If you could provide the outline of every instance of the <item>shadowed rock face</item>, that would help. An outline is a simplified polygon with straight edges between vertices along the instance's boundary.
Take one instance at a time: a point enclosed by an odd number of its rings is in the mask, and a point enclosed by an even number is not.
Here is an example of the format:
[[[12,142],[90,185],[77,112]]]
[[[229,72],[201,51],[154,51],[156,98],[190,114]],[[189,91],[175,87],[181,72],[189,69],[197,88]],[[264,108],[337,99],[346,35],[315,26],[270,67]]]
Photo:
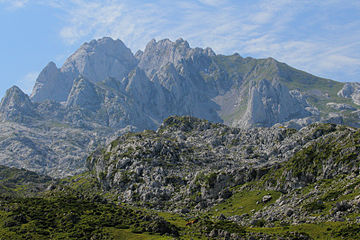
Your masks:
[[[42,70],[37,79],[30,98],[35,102],[41,102],[47,99],[49,99],[60,102],[66,100],[68,94],[72,86],[72,76],[65,76],[57,67],[54,62],[51,62]]]
[[[96,85],[91,82],[83,78],[80,78],[75,80],[72,88],[66,102],[66,106],[69,107],[77,106],[79,107],[83,107],[93,110],[91,111],[96,111],[100,106],[101,100],[96,90]]]

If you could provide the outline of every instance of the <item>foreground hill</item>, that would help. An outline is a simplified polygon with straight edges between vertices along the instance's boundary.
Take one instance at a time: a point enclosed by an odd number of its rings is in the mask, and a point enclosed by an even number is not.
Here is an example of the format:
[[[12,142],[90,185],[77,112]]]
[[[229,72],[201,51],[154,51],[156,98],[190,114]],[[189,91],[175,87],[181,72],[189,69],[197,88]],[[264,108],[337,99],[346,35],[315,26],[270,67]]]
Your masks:
[[[17,86],[9,89],[0,104],[0,163],[9,166],[20,167],[57,177],[76,174],[84,170],[86,156],[98,146],[107,143],[125,132],[148,129],[156,129],[164,119],[172,115],[189,115],[232,126],[246,129],[254,127],[270,127],[277,124],[298,129],[315,122],[327,122],[359,127],[359,112],[358,108],[360,87],[359,83],[342,83],[317,77],[293,68],[272,58],[262,59],[244,58],[237,54],[226,56],[214,53],[211,49],[191,48],[185,40],[179,39],[174,42],[167,39],[149,42],[143,52],[139,51],[134,55],[121,41],[108,38],[102,38],[84,44],[68,58],[60,69],[51,61],[43,70],[38,77],[31,96],[27,96]]]
[[[38,193],[44,191],[52,182],[56,182],[51,178],[44,175],[40,175],[34,172],[29,171],[22,169],[11,168],[4,166],[0,165],[0,192],[2,197],[9,196],[23,197],[26,196],[34,196]]]

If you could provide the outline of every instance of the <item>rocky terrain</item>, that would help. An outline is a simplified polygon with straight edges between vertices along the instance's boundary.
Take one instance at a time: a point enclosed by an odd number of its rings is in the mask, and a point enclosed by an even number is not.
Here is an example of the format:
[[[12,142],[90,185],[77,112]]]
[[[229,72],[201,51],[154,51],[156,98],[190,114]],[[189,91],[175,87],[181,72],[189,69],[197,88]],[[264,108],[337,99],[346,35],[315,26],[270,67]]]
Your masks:
[[[7,239],[20,239],[25,237],[39,239],[59,239],[63,238],[78,239],[265,239],[358,239],[360,230],[360,156],[360,133],[358,129],[342,125],[319,123],[312,124],[299,130],[278,126],[251,129],[235,128],[189,116],[171,116],[165,120],[156,131],[148,130],[123,134],[104,147],[98,147],[86,160],[88,171],[74,176],[56,180],[27,171],[1,167],[0,189],[8,195],[0,198],[0,233]]]
[[[203,228],[206,223],[205,219],[228,222],[249,228],[247,238],[253,237],[261,239],[278,239],[274,234],[292,228],[294,236],[286,239],[325,239],[327,235],[333,238],[357,239],[360,226],[360,160],[359,156],[360,142],[360,134],[358,129],[341,125],[316,123],[298,130],[282,127],[242,129],[185,116],[185,117],[168,117],[156,131],[146,131],[126,134],[111,142],[107,147],[99,149],[89,156],[87,162],[90,172],[86,177],[79,177],[67,183],[80,190],[78,183],[91,176],[96,178],[98,191],[110,201],[125,203],[141,208],[152,209],[185,219],[200,219],[195,231],[215,239],[241,239],[242,234],[213,227],[211,231],[207,228]],[[253,235],[253,228],[262,233],[266,227],[270,235]],[[316,226],[321,226],[316,234]],[[306,233],[300,237],[295,234]]]
[[[171,117],[166,119],[157,131],[146,130],[140,133],[128,133],[115,140],[105,149],[94,152],[88,159],[88,167],[95,172],[104,189],[117,189],[125,194],[120,195],[121,201],[130,202],[139,201],[146,204],[156,204],[158,208],[163,207],[158,203],[162,201],[174,207],[176,203],[181,206],[199,204],[199,207],[213,205],[221,195],[220,191],[225,190],[224,195],[228,194],[226,188],[231,187],[261,176],[266,172],[255,173],[253,167],[264,167],[286,161],[312,138],[306,138],[306,129],[300,132],[291,129],[274,127],[270,129],[264,128],[243,129],[231,128],[221,124],[213,124],[207,121],[197,119],[193,117]],[[195,199],[184,200],[192,195]],[[217,189],[206,188],[210,186]]]
[[[358,144],[358,131],[352,128],[327,124],[314,124],[304,128],[299,131],[283,127],[243,129],[237,128],[231,128],[221,124],[215,124],[192,117],[168,117],[156,132],[147,130],[137,133],[128,133],[115,140],[105,148],[96,150],[87,160],[88,168],[93,171],[104,190],[116,190],[120,201],[135,203],[139,202],[148,206],[154,205],[157,209],[178,210],[191,206],[198,210],[205,209],[232,196],[230,188],[256,180],[265,179],[266,189],[278,191],[284,194],[295,189],[302,188],[321,179],[332,179],[342,174],[356,173],[359,171]],[[276,171],[276,176],[271,176],[272,171]]]
[[[315,122],[326,122],[359,127],[358,93],[359,87],[357,83],[342,83],[317,77],[290,67],[271,58],[264,59],[244,58],[237,54],[226,56],[214,53],[210,48],[191,48],[187,41],[179,39],[174,42],[167,39],[149,42],[144,50],[133,54],[122,41],[109,38],[103,38],[85,43],[73,54],[68,58],[60,69],[51,61],[38,76],[32,94],[28,96],[15,86],[8,90],[0,105],[0,163],[9,166],[20,167],[57,177],[72,175],[84,170],[86,156],[100,145],[108,143],[123,133],[131,131],[155,130],[164,119],[172,115],[189,115],[235,127],[243,128],[281,126],[299,129]]]

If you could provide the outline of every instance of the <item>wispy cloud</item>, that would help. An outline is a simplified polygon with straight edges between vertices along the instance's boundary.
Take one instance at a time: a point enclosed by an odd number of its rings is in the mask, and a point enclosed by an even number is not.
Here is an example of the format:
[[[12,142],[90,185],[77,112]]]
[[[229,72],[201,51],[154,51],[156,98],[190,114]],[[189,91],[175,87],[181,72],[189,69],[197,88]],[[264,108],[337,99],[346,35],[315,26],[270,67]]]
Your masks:
[[[226,4],[229,1],[223,0],[198,0],[200,3],[211,6],[215,6],[214,7]]]
[[[24,7],[29,1],[30,0],[0,0],[0,4],[2,3],[7,5],[7,9],[12,10]]]
[[[180,37],[188,40],[192,46],[206,47],[210,45],[217,53],[228,54],[237,52],[245,56],[262,57],[272,57],[296,67],[316,74],[341,80],[360,80],[359,60],[360,56],[360,46],[355,43],[360,42],[360,5],[357,1],[345,0],[312,1],[308,0],[261,0],[251,1],[221,0],[175,0],[171,1],[161,0],[148,1],[140,0],[69,0],[65,1],[57,0],[50,1],[40,0],[31,1],[58,9],[64,13],[61,18],[63,26],[59,31],[59,36],[68,44],[73,46],[92,39],[107,36],[123,40],[134,52],[139,49],[143,49],[148,41],[154,38],[158,39],[167,38],[174,40]],[[14,0],[20,3],[26,4],[26,0]],[[14,1],[4,0],[0,1],[9,3]]]

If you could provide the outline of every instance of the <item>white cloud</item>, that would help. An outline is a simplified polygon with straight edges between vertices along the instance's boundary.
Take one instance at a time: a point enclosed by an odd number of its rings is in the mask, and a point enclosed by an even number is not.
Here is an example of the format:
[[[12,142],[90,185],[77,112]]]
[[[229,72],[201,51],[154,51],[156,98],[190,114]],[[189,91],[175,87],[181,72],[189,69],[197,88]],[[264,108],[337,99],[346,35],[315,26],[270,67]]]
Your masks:
[[[349,65],[354,65],[358,67],[356,68],[360,68],[360,60],[355,58],[347,57],[349,56],[337,55],[328,55],[326,61],[322,62],[321,61],[319,65],[324,69],[327,69],[340,70]]]
[[[30,94],[37,78],[39,74],[39,72],[37,72],[33,71],[35,72],[30,72],[28,73],[17,83],[20,88],[27,94]]]
[[[203,4],[213,6],[219,6],[224,4],[228,1],[224,0],[199,0],[199,2],[201,2]]]
[[[70,0],[66,1],[56,0],[51,1],[39,0],[31,0],[34,2],[56,8],[64,13],[62,19],[63,26],[59,31],[60,37],[68,44],[72,46],[78,46],[84,41],[107,36],[120,39],[134,51],[145,48],[146,43],[153,38],[157,39],[168,38],[174,40],[181,37],[189,41],[192,47],[212,47],[217,53],[230,54],[237,52],[242,55],[265,58],[270,56],[296,67],[313,73],[336,78],[337,81],[342,79],[340,75],[331,75],[335,71],[343,71],[344,75],[348,74],[353,80],[359,72],[360,47],[360,18],[349,19],[344,22],[345,16],[339,21],[333,21],[335,15],[341,10],[347,14],[347,10],[360,9],[360,5],[348,0],[311,1],[307,0],[259,0],[246,3],[233,0],[175,0],[171,1],[161,0],[148,1],[138,0]],[[26,4],[27,0],[14,0],[20,3]],[[9,4],[10,0],[0,0]]]
[[[9,10],[12,10],[24,7],[29,1],[30,0],[0,0],[0,3],[3,3],[7,5]]]

